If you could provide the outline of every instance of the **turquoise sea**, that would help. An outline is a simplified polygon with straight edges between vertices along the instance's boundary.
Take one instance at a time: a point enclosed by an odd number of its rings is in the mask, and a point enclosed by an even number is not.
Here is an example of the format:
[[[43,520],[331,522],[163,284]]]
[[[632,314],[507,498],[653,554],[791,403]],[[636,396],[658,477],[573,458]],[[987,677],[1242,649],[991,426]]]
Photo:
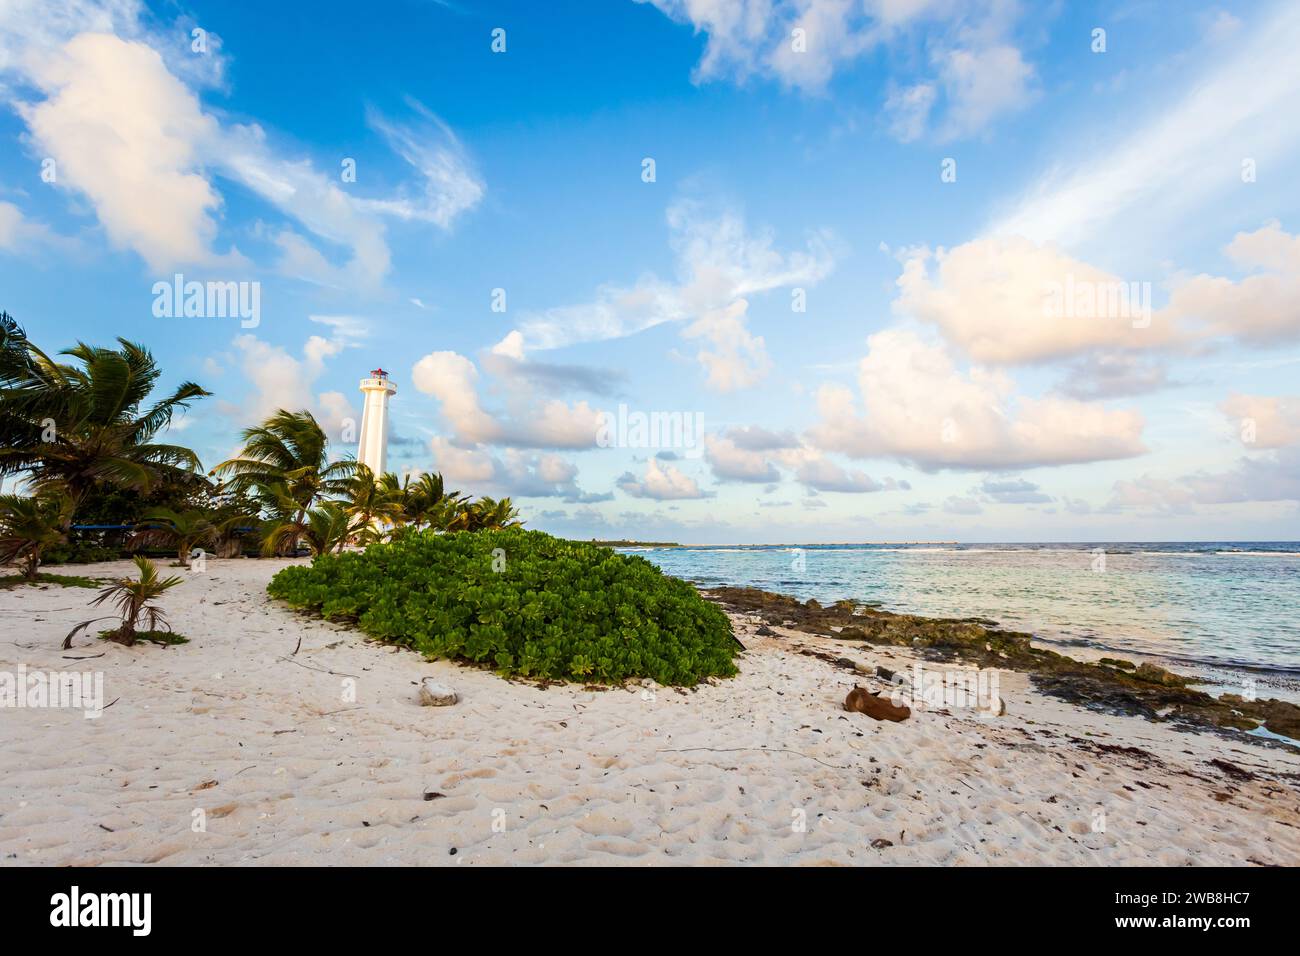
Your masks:
[[[927,615],[990,618],[1010,629],[1030,632],[1045,645],[1082,658],[1113,654],[1154,660],[1205,676],[1215,686],[1240,692],[1242,681],[1254,681],[1261,695],[1300,699],[1300,541],[1234,542],[896,545],[886,544],[732,546],[620,549],[644,556],[671,574],[701,585],[746,585],[826,602],[847,598],[889,610]]]

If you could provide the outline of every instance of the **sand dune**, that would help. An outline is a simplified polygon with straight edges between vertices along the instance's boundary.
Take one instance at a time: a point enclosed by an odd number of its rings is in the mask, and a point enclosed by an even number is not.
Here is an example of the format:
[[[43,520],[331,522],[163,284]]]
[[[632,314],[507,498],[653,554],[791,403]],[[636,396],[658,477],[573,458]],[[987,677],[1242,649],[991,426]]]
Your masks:
[[[537,687],[375,644],[347,629],[296,615],[266,598],[265,583],[285,561],[210,560],[163,600],[176,629],[192,639],[185,646],[123,648],[80,636],[73,651],[58,650],[65,632],[92,613],[85,606],[93,591],[29,586],[0,590],[0,670],[102,669],[108,708],[97,720],[63,709],[0,709],[0,861],[6,864],[801,864],[1300,864],[1300,756],[1248,742],[1181,732],[1139,719],[1096,715],[1038,694],[1018,674],[1001,675],[1008,713],[997,718],[919,711],[903,723],[879,723],[840,708],[855,676],[798,650],[833,643],[793,632],[759,638],[743,620],[737,630],[748,647],[736,679],[696,689]],[[420,707],[416,687],[426,675],[453,686],[462,698],[454,707]],[[868,664],[907,669],[907,654],[835,645],[834,651]],[[90,569],[95,574],[126,572],[126,562]]]

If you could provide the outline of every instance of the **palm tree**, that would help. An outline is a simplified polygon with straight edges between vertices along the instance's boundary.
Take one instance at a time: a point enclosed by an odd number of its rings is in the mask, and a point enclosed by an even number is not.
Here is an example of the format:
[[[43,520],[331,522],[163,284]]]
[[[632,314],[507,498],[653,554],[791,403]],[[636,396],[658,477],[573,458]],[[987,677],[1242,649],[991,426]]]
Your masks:
[[[353,521],[352,529],[364,543],[377,538],[381,535],[379,524],[383,522],[394,522],[402,516],[402,507],[397,493],[393,492],[382,479],[377,479],[371,469],[363,464],[358,464],[348,484],[344,508]]]
[[[518,519],[518,512],[509,497],[498,500],[485,496],[468,505],[462,503],[457,514],[452,520],[449,530],[465,530],[470,531],[493,530],[522,526],[523,522]]]
[[[426,527],[435,531],[447,532],[464,529],[469,520],[467,512],[471,509],[469,495],[459,496],[453,497],[444,497],[428,510],[427,516]]]
[[[210,499],[213,506],[209,512],[209,519],[218,532],[213,544],[216,556],[226,558],[240,556],[243,551],[243,536],[251,531],[256,531],[259,521],[259,509],[256,503],[244,496],[229,494],[218,488]]]
[[[0,348],[0,420],[6,434],[0,445],[0,477],[26,472],[34,490],[59,490],[72,501],[63,529],[69,528],[74,510],[96,484],[145,491],[160,477],[182,470],[197,470],[201,464],[190,449],[151,440],[170,423],[175,413],[210,393],[193,382],[184,382],[162,399],[147,403],[161,372],[148,349],[119,337],[117,350],[80,344],[61,353],[73,357],[74,363],[55,362],[29,342],[11,318],[0,321],[5,343]]]
[[[314,555],[326,554],[341,547],[347,541],[351,527],[351,518],[342,505],[336,502],[328,501],[307,512],[303,521],[287,521],[271,527],[265,535],[263,553],[270,556],[295,545],[301,540],[305,540]]]
[[[212,474],[232,475],[228,483],[229,490],[237,494],[248,494],[256,499],[268,510],[285,518],[293,514],[292,523],[302,526],[307,512],[321,498],[347,494],[349,479],[357,467],[350,458],[330,463],[327,458],[328,438],[310,411],[291,412],[280,409],[259,426],[246,429],[241,435],[244,447],[240,456],[217,465]]]
[[[25,332],[13,317],[6,312],[0,312],[0,446],[7,448],[20,448],[39,441],[41,435],[40,416],[32,416],[29,412],[39,398],[48,397],[31,388],[38,379],[38,359],[50,364],[50,359],[27,339]]]
[[[409,473],[400,478],[394,472],[386,472],[379,476],[379,484],[388,497],[398,505],[398,513],[391,519],[396,526],[411,523],[411,514],[417,503],[418,484],[413,485]]]
[[[412,489],[409,502],[406,506],[406,517],[409,522],[417,527],[428,526],[444,530],[460,509],[460,505],[469,500],[467,496],[463,497],[459,491],[446,491],[441,473],[422,473]]]
[[[484,497],[474,504],[480,529],[487,530],[492,530],[523,526],[524,522],[519,519],[519,511],[508,496],[497,501],[488,497]]]
[[[166,508],[157,508],[144,515],[138,523],[130,543],[131,547],[156,545],[176,547],[180,567],[188,568],[190,556],[196,547],[202,545],[215,545],[222,537],[222,529],[203,509],[191,509],[181,512]],[[227,521],[240,520],[236,518]]]
[[[142,617],[148,622],[148,631],[157,630],[160,625],[167,625],[166,617],[162,610],[153,604],[163,593],[180,583],[182,579],[176,576],[160,579],[155,565],[141,555],[133,559],[141,574],[138,579],[122,578],[103,589],[91,603],[93,607],[111,599],[116,604],[121,618],[120,626],[106,638],[127,646],[134,645],[139,622]],[[78,631],[95,621],[80,623],[65,639],[63,647],[68,649],[72,638]]]
[[[22,576],[29,581],[36,581],[43,551],[66,542],[65,522],[71,511],[71,500],[65,495],[48,494],[28,497],[15,495],[0,496],[0,563],[7,564],[23,561]]]

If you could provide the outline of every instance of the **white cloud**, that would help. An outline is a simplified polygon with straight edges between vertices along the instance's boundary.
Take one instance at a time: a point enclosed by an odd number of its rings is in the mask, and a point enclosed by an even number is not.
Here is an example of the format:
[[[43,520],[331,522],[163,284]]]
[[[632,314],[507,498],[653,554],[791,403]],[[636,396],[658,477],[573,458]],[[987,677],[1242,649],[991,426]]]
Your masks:
[[[1000,114],[1020,110],[1035,98],[1033,87],[1035,71],[1024,59],[1016,47],[1004,43],[979,47],[948,50],[939,57],[939,75],[948,100],[948,113],[938,133],[940,139],[956,139],[978,134],[989,126]]]
[[[372,110],[368,116],[371,127],[383,135],[393,149],[421,174],[425,184],[419,197],[366,201],[370,207],[402,219],[427,221],[449,230],[459,216],[479,203],[485,192],[485,187],[461,143],[447,124],[415,100],[408,98],[407,102],[415,116],[414,121],[405,123],[394,121]]]
[[[709,344],[697,353],[697,359],[707,372],[706,384],[715,391],[726,393],[756,385],[764,378],[772,366],[763,337],[751,335],[744,320],[749,304],[743,298],[726,307],[709,311],[686,327],[681,335],[688,340],[702,339]]]
[[[756,451],[791,449],[800,448],[800,441],[792,431],[776,432],[757,426],[739,426],[726,429],[725,436],[738,448]]]
[[[1178,282],[1171,293],[1167,311],[1170,318],[1191,328],[1199,326],[1201,334],[1212,336],[1229,336],[1249,345],[1263,345],[1300,339],[1300,236],[1288,235],[1275,220],[1254,232],[1237,234],[1225,249],[1227,256],[1244,270],[1256,273],[1235,281],[1228,278],[1201,274]]]
[[[484,188],[463,148],[446,124],[411,100],[412,121],[400,121],[372,115],[372,124],[417,174],[417,188],[403,187],[395,196],[367,196],[342,189],[335,175],[317,169],[309,159],[289,159],[272,149],[259,125],[225,125],[203,109],[189,84],[219,83],[224,64],[219,36],[208,33],[209,51],[205,56],[181,55],[177,37],[188,37],[188,28],[150,32],[141,26],[139,4],[125,1],[97,3],[56,0],[47,11],[21,0],[0,25],[0,82],[12,81],[39,95],[32,100],[16,99],[16,108],[27,125],[33,150],[57,161],[58,185],[87,197],[112,244],[136,251],[155,272],[183,265],[243,264],[237,250],[216,250],[222,203],[214,175],[235,180],[290,217],[318,239],[348,252],[341,266],[296,231],[286,228],[271,238],[281,250],[280,270],[289,275],[333,286],[375,286],[388,274],[391,258],[385,234],[385,218],[430,222],[445,229],[482,199]]]
[[[1086,356],[1068,367],[1066,376],[1056,388],[1064,395],[1084,401],[1107,399],[1144,394],[1172,386],[1166,367],[1159,364],[1144,362],[1130,355],[1104,353]]]
[[[1110,500],[1104,510],[1111,512],[1135,510],[1159,516],[1194,514],[1199,507],[1240,504],[1257,502],[1300,501],[1300,448],[1290,446],[1265,455],[1241,458],[1232,469],[1221,472],[1200,471],[1172,480],[1145,475],[1136,479],[1115,481]]]
[[[313,335],[304,342],[300,356],[294,356],[285,349],[247,333],[234,339],[241,371],[249,386],[240,404],[221,402],[221,410],[242,423],[261,422],[279,409],[291,411],[309,410],[316,416],[332,442],[340,443],[345,420],[350,420],[354,431],[359,427],[359,420],[346,396],[336,390],[315,395],[313,387],[325,370],[328,360],[348,347],[344,340]]]
[[[1238,426],[1238,435],[1243,445],[1250,448],[1265,449],[1274,449],[1300,444],[1300,396],[1283,396],[1271,397],[1234,393],[1219,406],[1224,414]]]
[[[1140,314],[1144,297],[1150,308],[1151,283],[1112,275],[1061,252],[1052,245],[1011,237],[977,239],[946,250],[913,249],[907,252],[897,285],[900,292],[893,305],[895,312],[936,325],[950,341],[978,362],[1009,364],[1047,361],[1102,348],[1150,348],[1168,344],[1173,336],[1166,316]]]
[[[1264,396],[1233,393],[1220,406],[1220,410],[1234,426],[1240,444],[1254,454],[1240,458],[1232,468],[1222,472],[1198,471],[1172,480],[1150,475],[1115,482],[1106,510],[1112,512],[1136,510],[1156,515],[1182,515],[1194,513],[1198,507],[1256,502],[1300,501],[1300,396]]]
[[[732,429],[705,437],[705,458],[717,480],[768,484],[774,489],[781,476],[778,465],[793,472],[795,479],[812,491],[867,493],[911,487],[890,477],[880,481],[857,469],[847,469],[826,457],[817,449],[803,445],[792,435],[780,435],[757,427]]]
[[[440,402],[443,414],[460,440],[473,443],[491,442],[500,436],[500,428],[493,418],[480,408],[477,390],[478,370],[468,358],[451,351],[440,351],[428,354],[416,362],[412,370],[412,383],[418,391],[431,395]]]
[[[221,199],[201,171],[203,150],[218,136],[218,123],[201,111],[196,97],[166,69],[161,56],[147,45],[106,34],[84,33],[32,68],[31,78],[46,98],[17,107],[29,129],[34,148],[57,161],[58,184],[80,191],[90,199],[109,238],[116,246],[135,249],[153,269],[160,271],[176,264],[214,264],[224,260],[212,249]]]
[[[982,513],[983,509],[979,502],[971,498],[955,496],[950,496],[944,503],[943,510],[947,513],[957,515],[974,515]]]
[[[817,395],[821,422],[808,433],[812,446],[860,458],[891,456],[910,462],[923,469],[956,468],[997,469],[1044,466],[1131,457],[1146,451],[1141,441],[1142,417],[1136,413],[1055,397],[1033,398],[1013,395],[1013,383],[1005,374],[976,367],[961,372],[943,347],[927,342],[908,329],[885,330],[868,338],[868,352],[859,365],[859,388],[866,415],[859,415],[853,393],[843,386],[824,386]]]
[[[974,360],[992,364],[1024,364],[1084,356],[1073,391],[1089,390],[1089,379],[1116,389],[1111,395],[1149,390],[1164,383],[1164,370],[1123,356],[1122,352],[1190,349],[1211,340],[1233,339],[1242,344],[1258,346],[1300,339],[1300,236],[1290,235],[1275,220],[1254,231],[1237,233],[1223,251],[1246,275],[1237,279],[1205,274],[1161,280],[1111,274],[1060,251],[1053,243],[1039,243],[1018,237],[986,237],[934,252],[923,246],[905,251],[893,311],[932,324]],[[1153,299],[1157,285],[1170,286],[1168,305],[1156,309]]]
[[[617,480],[618,487],[632,497],[660,500],[697,499],[711,496],[701,490],[696,480],[688,476],[669,463],[661,463],[652,457],[647,462],[644,476],[640,479],[628,471]]]
[[[535,349],[553,349],[583,342],[610,340],[629,336],[666,322],[680,321],[688,317],[672,286],[652,277],[645,277],[632,287],[625,288],[614,285],[603,285],[596,290],[595,298],[588,303],[550,308],[540,312],[525,312],[520,329],[510,334],[522,335],[528,347]]]
[[[795,477],[807,487],[822,492],[869,493],[898,488],[899,484],[892,479],[887,479],[883,482],[875,480],[865,472],[855,469],[847,469],[811,450],[806,450],[798,455],[799,461],[795,468]]]
[[[731,438],[724,435],[705,435],[705,459],[709,464],[715,477],[724,481],[771,483],[780,480],[780,475],[775,466],[763,452],[742,448]]]
[[[981,133],[998,116],[1022,108],[1034,98],[1035,72],[1009,38],[1019,7],[1002,0],[864,0],[639,0],[649,2],[677,22],[686,23],[707,37],[706,49],[692,76],[696,83],[725,78],[743,83],[755,75],[771,76],[785,86],[813,93],[823,92],[837,71],[872,51],[896,42],[910,42],[913,28],[928,27],[929,72],[892,86],[885,107],[893,134],[907,142],[924,134],[939,96],[945,105],[935,132],[941,140]]]
[[[556,448],[579,449],[595,447],[600,423],[600,413],[583,400],[571,404],[558,399],[534,401],[530,392],[522,391],[519,414],[498,416],[483,409],[478,391],[479,371],[471,360],[453,351],[440,351],[428,354],[416,362],[412,370],[412,380],[416,389],[437,399],[458,443],[504,445],[526,448]]]
[[[786,287],[813,285],[830,273],[834,260],[827,235],[810,235],[805,249],[783,252],[776,249],[771,231],[750,232],[743,219],[735,210],[710,211],[696,201],[677,201],[668,208],[667,216],[678,273],[675,283],[644,275],[633,287],[601,286],[593,302],[525,314],[519,327],[498,345],[496,350],[551,349],[579,343],[625,337],[664,323],[687,322],[682,337],[705,342],[695,356],[707,373],[708,386],[724,393],[759,383],[771,367],[763,339],[747,330],[748,297]]]
[[[1074,142],[1062,163],[1053,166],[989,227],[992,234],[1024,237],[1037,241],[1055,240],[1072,247],[1084,241],[1127,236],[1185,220],[1189,208],[1235,189],[1254,188],[1240,182],[1242,158],[1253,158],[1265,169],[1271,160],[1278,162],[1300,141],[1300,124],[1278,120],[1291,113],[1300,91],[1300,58],[1293,54],[1300,45],[1300,6],[1280,2],[1260,12],[1254,27],[1229,48],[1221,47],[1195,61],[1210,64],[1204,75],[1191,77],[1179,88],[1186,91],[1175,102],[1159,104],[1149,117],[1129,117],[1127,122],[1108,124],[1119,135],[1107,140],[1107,129],[1089,131],[1089,148],[1081,151]]]
[[[914,141],[922,137],[927,128],[936,97],[936,88],[932,83],[925,82],[892,90],[887,98],[884,109],[890,120],[890,133],[898,140],[905,143]]]
[[[1002,504],[1044,504],[1052,501],[1051,497],[1041,491],[1038,485],[1022,478],[1005,477],[987,478],[978,486],[978,492],[988,500]]]
[[[574,464],[555,454],[508,448],[497,454],[481,446],[461,447],[441,436],[435,436],[430,443],[434,468],[441,473],[449,488],[460,486],[459,490],[476,495],[490,494],[494,496],[529,497],[559,497],[570,503],[588,503],[612,499],[612,493],[597,494],[583,492],[577,484],[578,470]]]
[[[75,242],[69,238],[58,235],[43,224],[31,220],[14,204],[0,200],[0,251],[18,253],[28,251],[34,247],[41,246],[57,247],[69,250],[75,246]]]
[[[21,232],[24,226],[24,217],[21,211],[13,204],[6,202],[0,202],[0,249],[10,249],[16,247]]]
[[[40,67],[40,63],[78,34],[117,33],[130,37],[140,34],[141,4],[136,0],[5,0],[3,14],[0,18],[0,79]]]

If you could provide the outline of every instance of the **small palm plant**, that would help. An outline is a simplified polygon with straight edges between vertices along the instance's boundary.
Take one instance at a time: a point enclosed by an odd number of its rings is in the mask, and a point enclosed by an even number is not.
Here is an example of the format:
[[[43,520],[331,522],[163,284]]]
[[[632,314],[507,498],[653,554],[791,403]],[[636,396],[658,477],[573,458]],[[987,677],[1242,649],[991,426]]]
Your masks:
[[[171,631],[164,612],[154,604],[166,591],[180,583],[182,579],[177,576],[161,579],[154,564],[146,558],[138,555],[134,560],[140,574],[138,579],[124,577],[105,587],[91,603],[93,607],[111,600],[117,607],[120,618],[119,627],[103,635],[105,639],[133,647],[138,635],[152,639],[162,626]],[[109,618],[97,618],[78,624],[65,638],[63,648],[68,649],[74,636],[89,625]],[[148,626],[143,633],[137,629],[142,619]]]
[[[66,526],[71,515],[71,501],[66,495],[40,495],[29,497],[3,494],[0,498],[0,564],[19,564],[25,581],[37,580],[42,555],[47,549],[67,542]]]

